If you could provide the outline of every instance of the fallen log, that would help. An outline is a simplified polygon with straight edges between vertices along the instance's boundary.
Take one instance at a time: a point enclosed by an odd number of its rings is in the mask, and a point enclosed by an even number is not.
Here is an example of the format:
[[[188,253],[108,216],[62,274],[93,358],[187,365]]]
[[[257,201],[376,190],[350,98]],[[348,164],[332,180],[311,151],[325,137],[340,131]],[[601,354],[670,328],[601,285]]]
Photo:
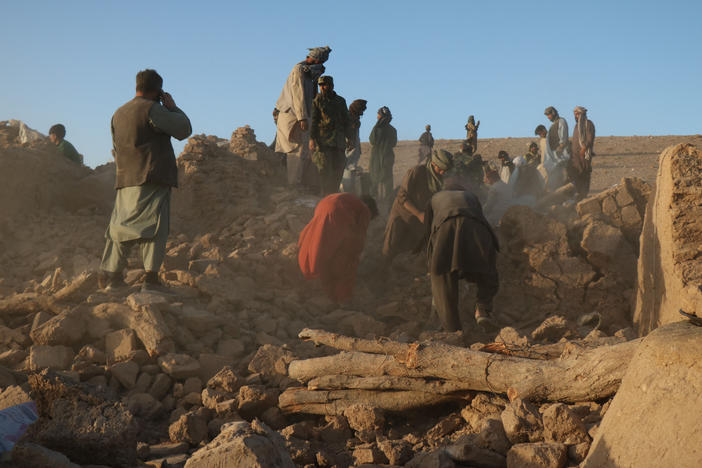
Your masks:
[[[314,378],[307,383],[307,390],[320,390],[325,389],[329,390],[340,389],[375,390],[399,390],[438,394],[463,394],[471,390],[470,385],[462,382],[438,380],[431,380],[415,378],[386,376],[362,377],[343,375],[328,375]]]
[[[564,359],[538,360],[481,352],[434,342],[405,344],[396,342],[350,338],[320,330],[306,329],[299,333],[301,338],[351,352],[341,353],[337,355],[291,362],[288,369],[290,377],[305,382],[317,377],[330,375],[380,376],[385,375],[398,377],[435,378],[462,383],[472,390],[507,394],[511,399],[516,397],[538,401],[555,401],[572,402],[596,400],[610,396],[616,392],[640,339],[618,344],[591,349],[571,350]]]
[[[279,397],[279,408],[285,413],[303,413],[323,415],[338,415],[343,414],[344,410],[351,406],[360,404],[391,411],[399,412],[453,401],[461,397],[410,391],[383,391],[347,390],[313,391],[298,387],[285,390]]]

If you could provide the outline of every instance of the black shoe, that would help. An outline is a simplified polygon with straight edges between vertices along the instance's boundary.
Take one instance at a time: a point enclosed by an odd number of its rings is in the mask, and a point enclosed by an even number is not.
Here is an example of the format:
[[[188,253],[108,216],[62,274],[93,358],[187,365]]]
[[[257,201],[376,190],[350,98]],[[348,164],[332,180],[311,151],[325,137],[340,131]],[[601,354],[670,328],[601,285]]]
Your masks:
[[[177,295],[171,289],[161,283],[158,277],[158,272],[151,272],[147,271],[144,282],[141,289],[142,292],[148,292],[161,294],[166,295]]]
[[[481,315],[475,317],[477,324],[481,330],[485,333],[490,334],[496,332],[500,329],[498,325],[487,315]]]
[[[101,270],[98,273],[98,284],[99,288],[106,292],[110,292],[113,293],[117,292],[121,292],[127,289],[128,285],[124,281],[121,272],[112,272]]]

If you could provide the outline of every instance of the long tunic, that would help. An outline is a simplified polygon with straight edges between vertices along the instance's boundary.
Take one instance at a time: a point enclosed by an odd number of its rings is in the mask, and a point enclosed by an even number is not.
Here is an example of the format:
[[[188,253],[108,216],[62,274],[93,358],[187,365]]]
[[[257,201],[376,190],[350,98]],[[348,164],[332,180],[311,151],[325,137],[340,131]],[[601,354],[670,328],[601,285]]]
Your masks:
[[[397,132],[395,128],[388,123],[382,124],[377,122],[369,137],[369,141],[372,146],[370,160],[370,173],[371,183],[373,187],[383,186],[386,192],[382,195],[387,197],[392,192],[393,180],[393,168],[395,156],[393,149],[397,143]]]
[[[595,137],[595,126],[589,119],[581,117],[574,129],[572,140],[572,149],[571,166],[579,172],[587,171],[591,167],[591,163],[590,159],[593,155],[593,148]],[[581,141],[580,129],[581,125],[585,125],[585,135],[583,140]],[[583,119],[586,123],[582,123]],[[586,160],[585,156],[589,156]]]
[[[545,168],[549,173],[560,164],[566,162],[570,157],[567,146],[568,140],[568,128],[567,121],[560,117],[551,125],[548,131],[546,139],[545,152],[543,156],[543,164]],[[559,145],[563,148],[558,150]]]
[[[280,111],[277,122],[276,145],[275,151],[289,153],[298,150],[300,145],[307,144],[309,132],[302,132],[298,124],[299,120],[307,120],[311,119],[312,104],[316,91],[316,85],[312,76],[305,72],[305,62],[300,62],[293,67],[287,79],[275,107]]]
[[[140,239],[150,239],[168,236],[170,217],[170,187],[165,185],[148,183],[143,185],[126,187],[117,190],[114,207],[105,237],[116,242],[125,242]]]
[[[365,242],[366,232],[370,219],[370,212],[364,203],[355,195],[347,193],[340,193],[327,196],[320,201],[315,209],[313,218],[301,232],[298,243],[299,250],[298,262],[302,272],[306,279],[319,278],[329,297],[337,303],[341,303],[350,299],[355,283],[357,269]]]
[[[421,212],[425,212],[433,194],[429,186],[429,170],[426,164],[420,164],[408,170],[399,188],[390,213],[385,232],[383,250],[384,255],[392,257],[401,252],[412,250],[417,247],[423,238],[424,228],[422,224],[404,205],[408,201]]]
[[[472,193],[463,191],[440,191],[432,197],[425,219],[425,225],[428,230],[429,240],[427,255],[429,274],[443,274],[454,272],[464,275],[478,274],[497,275],[496,254],[499,249],[498,241],[490,225],[483,215],[479,200]]]

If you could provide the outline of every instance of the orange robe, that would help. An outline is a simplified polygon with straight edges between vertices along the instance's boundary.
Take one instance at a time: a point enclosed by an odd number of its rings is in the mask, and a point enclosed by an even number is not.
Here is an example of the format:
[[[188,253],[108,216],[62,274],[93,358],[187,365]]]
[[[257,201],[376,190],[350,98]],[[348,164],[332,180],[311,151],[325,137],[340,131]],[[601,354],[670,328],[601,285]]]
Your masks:
[[[298,243],[298,262],[303,275],[308,279],[319,278],[329,298],[338,303],[343,303],[350,299],[355,283],[357,269],[365,242],[366,232],[371,217],[369,209],[358,197],[349,193],[336,193],[323,198],[316,207],[313,218],[301,232]]]

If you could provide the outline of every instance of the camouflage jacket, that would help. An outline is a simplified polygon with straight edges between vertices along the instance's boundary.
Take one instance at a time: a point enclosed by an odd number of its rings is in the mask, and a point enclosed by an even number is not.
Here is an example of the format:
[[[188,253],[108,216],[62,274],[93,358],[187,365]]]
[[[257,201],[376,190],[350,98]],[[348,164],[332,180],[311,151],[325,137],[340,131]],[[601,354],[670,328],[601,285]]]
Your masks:
[[[313,102],[311,123],[310,136],[319,147],[325,147],[346,148],[346,138],[352,139],[353,134],[351,120],[346,103],[345,99],[334,92],[332,92],[327,96],[321,93],[316,96]]]

